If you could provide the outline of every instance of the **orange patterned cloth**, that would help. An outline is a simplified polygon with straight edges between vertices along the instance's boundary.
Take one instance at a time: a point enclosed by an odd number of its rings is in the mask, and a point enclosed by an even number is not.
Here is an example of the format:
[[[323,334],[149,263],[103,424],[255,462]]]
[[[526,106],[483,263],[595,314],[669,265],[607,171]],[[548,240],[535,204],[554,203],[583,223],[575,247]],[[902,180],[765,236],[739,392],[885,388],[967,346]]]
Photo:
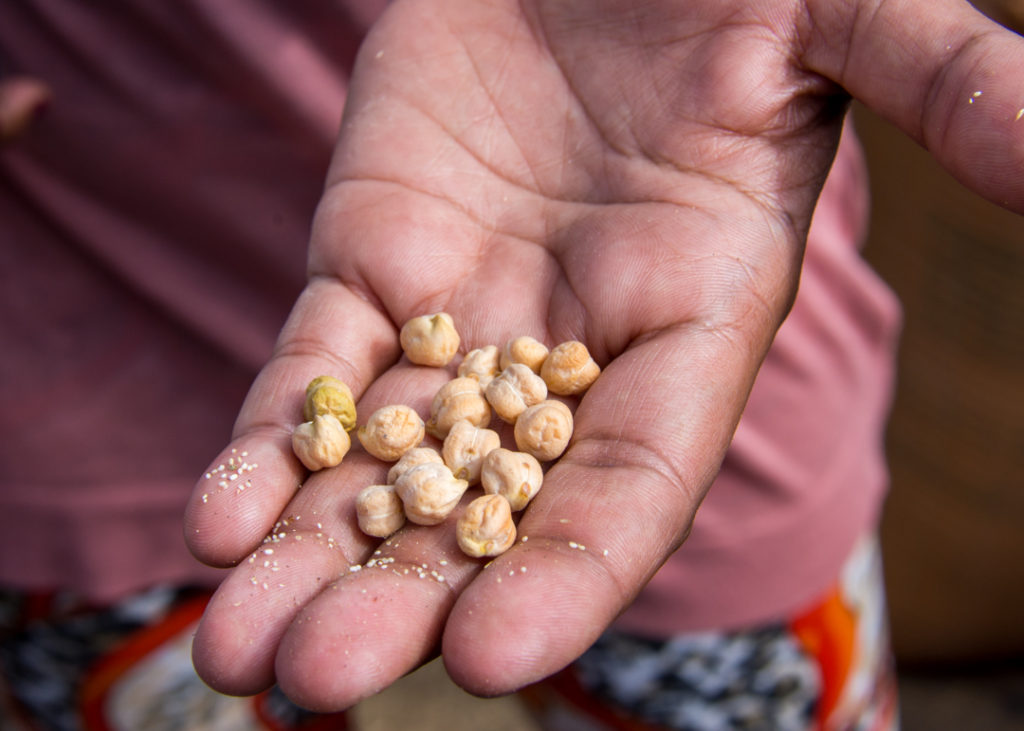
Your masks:
[[[349,727],[345,713],[319,715],[297,708],[275,688],[250,698],[227,697],[208,688],[197,676],[191,664],[191,642],[199,617],[208,600],[208,592],[159,588],[133,596],[111,607],[93,607],[68,594],[20,594],[8,592],[0,595],[0,727],[6,731],[111,731],[164,728],[215,731],[342,731]]]
[[[662,640],[609,632],[575,665],[524,692],[523,697],[547,731],[714,731],[720,729],[757,729],[765,731],[893,731],[898,728],[898,699],[885,615],[885,604],[877,542],[873,540],[858,544],[833,586],[817,601],[790,619],[737,631],[689,633]]]

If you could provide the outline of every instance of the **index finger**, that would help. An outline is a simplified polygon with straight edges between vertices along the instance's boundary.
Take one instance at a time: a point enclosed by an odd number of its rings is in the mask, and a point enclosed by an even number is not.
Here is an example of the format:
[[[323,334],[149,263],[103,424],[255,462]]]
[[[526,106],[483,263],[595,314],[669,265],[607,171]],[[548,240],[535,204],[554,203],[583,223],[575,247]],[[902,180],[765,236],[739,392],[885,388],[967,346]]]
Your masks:
[[[292,428],[300,421],[305,387],[315,376],[332,375],[349,385],[356,399],[376,377],[400,357],[397,332],[392,322],[342,281],[324,275],[312,278],[296,303],[280,336],[276,352],[255,380],[240,411],[230,443],[215,458],[194,489],[186,508],[184,528],[187,545],[199,560],[213,566],[231,566],[248,554],[266,535],[308,472],[291,451]]]

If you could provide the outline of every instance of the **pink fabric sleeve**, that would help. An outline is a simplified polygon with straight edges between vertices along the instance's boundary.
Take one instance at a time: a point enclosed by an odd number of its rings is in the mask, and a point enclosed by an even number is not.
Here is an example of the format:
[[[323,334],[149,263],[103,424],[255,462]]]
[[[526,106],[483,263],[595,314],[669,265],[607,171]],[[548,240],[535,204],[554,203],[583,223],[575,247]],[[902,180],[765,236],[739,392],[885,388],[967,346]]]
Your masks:
[[[35,0],[0,4],[0,47],[6,69],[44,79],[54,91],[49,109],[17,144],[0,152],[0,316],[4,353],[0,368],[0,513],[7,517],[0,543],[0,583],[26,588],[76,590],[100,601],[161,582],[213,583],[220,573],[199,565],[185,549],[180,521],[192,484],[230,435],[232,420],[257,369],[268,357],[280,326],[303,284],[308,229],[326,171],[354,55],[370,19],[381,9],[382,1],[280,3],[260,0],[184,0],[180,2]]]

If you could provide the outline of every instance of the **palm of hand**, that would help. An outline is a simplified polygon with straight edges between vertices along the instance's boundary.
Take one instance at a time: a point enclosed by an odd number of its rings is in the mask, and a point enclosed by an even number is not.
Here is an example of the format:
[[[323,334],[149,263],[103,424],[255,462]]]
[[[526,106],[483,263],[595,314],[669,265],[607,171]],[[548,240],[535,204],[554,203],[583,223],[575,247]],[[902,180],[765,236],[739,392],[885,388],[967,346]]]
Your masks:
[[[648,18],[631,3],[573,18],[572,11],[478,3],[437,15],[431,3],[408,3],[386,17],[367,41],[313,235],[309,284],[242,412],[233,448],[261,464],[254,488],[210,494],[201,482],[186,519],[190,546],[205,561],[226,566],[240,561],[211,604],[196,640],[196,664],[209,683],[230,692],[251,693],[277,679],[296,700],[312,708],[341,708],[389,684],[441,647],[452,676],[475,693],[503,692],[552,672],[582,653],[682,539],[722,457],[756,371],[794,293],[804,233],[839,134],[838,89],[796,64],[800,2],[747,3],[716,0]],[[361,394],[361,415],[387,403],[409,403],[423,412],[445,376],[397,362],[397,326],[410,316],[442,310],[454,315],[467,349],[526,333],[553,343],[572,338],[585,340],[606,371],[578,407],[575,441],[521,521],[519,534],[531,537],[485,568],[457,552],[451,530],[411,527],[379,547],[356,530],[351,502],[361,486],[381,481],[382,466],[355,452],[340,467],[306,479],[288,452],[287,438],[305,382],[324,372],[340,376]],[[373,570],[349,571],[372,556]]]
[[[717,18],[659,32],[684,36],[675,43],[642,26],[625,38],[609,31],[627,18],[608,18],[606,28],[583,34],[571,28],[583,20],[558,17],[517,18],[492,9],[495,18],[450,19],[401,17],[408,25],[386,24],[368,45],[362,74],[352,94],[345,130],[318,227],[328,238],[350,225],[353,209],[394,223],[368,241],[362,233],[314,248],[313,270],[357,284],[398,321],[412,313],[464,303],[459,322],[478,322],[493,303],[518,301],[517,313],[503,312],[487,332],[469,332],[471,341],[503,336],[517,318],[525,331],[553,336],[583,335],[607,361],[641,335],[686,322],[736,320],[734,280],[743,279],[774,321],[786,296],[811,206],[831,156],[840,121],[828,104],[838,90],[812,76],[794,73],[782,47],[759,24],[740,28],[725,39],[710,32],[722,21]],[[633,46],[670,47],[658,53],[634,54]],[[489,24],[501,33],[474,34],[472,28]],[[719,57],[736,67],[758,72],[730,73]],[[720,2],[715,10],[726,18],[731,12]]]

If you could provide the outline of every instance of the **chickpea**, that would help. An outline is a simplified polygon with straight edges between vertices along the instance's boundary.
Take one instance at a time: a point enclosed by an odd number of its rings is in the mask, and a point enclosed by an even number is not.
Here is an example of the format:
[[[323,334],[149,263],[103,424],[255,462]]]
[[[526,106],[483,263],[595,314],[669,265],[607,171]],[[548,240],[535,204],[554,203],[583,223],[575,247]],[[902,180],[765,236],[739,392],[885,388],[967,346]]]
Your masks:
[[[488,453],[500,446],[500,437],[497,432],[489,429],[477,427],[465,420],[460,420],[454,424],[443,442],[442,453],[443,460],[457,478],[464,479],[472,486],[479,482],[483,460]]]
[[[399,530],[406,522],[403,503],[396,493],[394,485],[370,485],[361,490],[356,499],[356,509],[358,525],[365,534],[376,537],[385,538]]]
[[[459,518],[456,525],[456,536],[459,547],[467,555],[473,557],[491,557],[501,555],[514,544],[516,536],[516,527],[512,519],[511,509],[507,500],[500,495],[483,495],[473,500]]]
[[[315,415],[332,414],[337,417],[343,428],[347,431],[351,431],[356,425],[356,408],[351,390],[342,380],[329,376],[319,376],[311,381],[305,392],[305,400],[303,408],[303,417],[305,421],[312,421]]]
[[[413,363],[427,366],[442,367],[451,362],[457,352],[460,342],[460,338],[455,328],[453,319],[447,312],[438,314],[418,316],[411,319],[404,324],[400,332],[400,344],[408,359]]]
[[[542,462],[553,460],[560,456],[567,447],[573,431],[573,418],[570,409],[562,402],[555,400],[547,400],[527,408],[517,420],[514,429],[514,439],[519,450],[530,454]]]
[[[427,432],[440,439],[444,439],[454,423],[461,420],[468,420],[475,426],[486,427],[491,421],[491,408],[483,394],[480,384],[477,380],[467,377],[461,377],[450,380],[439,389],[432,402],[430,417],[426,426]]]
[[[422,525],[434,525],[443,521],[455,508],[468,487],[468,482],[455,477],[446,465],[429,462],[414,467],[400,476],[395,483],[395,489],[403,504],[405,513],[409,521]]]
[[[512,363],[488,384],[484,395],[496,414],[505,422],[514,423],[520,414],[528,407],[545,400],[548,394],[547,386],[543,379],[534,373],[526,364]]]
[[[387,484],[394,484],[401,475],[405,472],[420,464],[431,462],[443,464],[443,459],[436,449],[429,447],[413,447],[404,453],[398,460],[389,470],[387,477]]]
[[[514,363],[520,363],[526,365],[535,373],[539,373],[542,365],[549,352],[547,346],[530,336],[518,336],[507,341],[502,350],[499,365],[500,369],[504,370]]]
[[[521,511],[541,488],[543,480],[543,471],[540,462],[532,455],[525,452],[518,452],[504,448],[498,448],[489,452],[484,459],[481,468],[481,482],[485,493],[501,495],[508,500],[512,511]]]
[[[577,341],[568,341],[553,348],[541,367],[540,373],[552,393],[565,396],[579,394],[587,390],[600,374],[600,368],[592,358],[585,345]]]
[[[292,436],[293,451],[308,470],[314,471],[338,465],[350,448],[351,440],[348,433],[342,426],[339,420],[332,414],[316,415],[312,420],[298,425],[294,430]]]
[[[425,435],[425,424],[415,410],[408,406],[396,404],[382,407],[373,413],[367,423],[357,430],[357,435],[364,448],[372,455],[384,461],[396,461],[407,451],[421,443]]]
[[[488,383],[500,372],[499,361],[499,352],[497,346],[488,345],[481,348],[474,349],[468,352],[459,366],[457,373],[459,377],[474,378],[479,382],[482,388],[486,388]]]

